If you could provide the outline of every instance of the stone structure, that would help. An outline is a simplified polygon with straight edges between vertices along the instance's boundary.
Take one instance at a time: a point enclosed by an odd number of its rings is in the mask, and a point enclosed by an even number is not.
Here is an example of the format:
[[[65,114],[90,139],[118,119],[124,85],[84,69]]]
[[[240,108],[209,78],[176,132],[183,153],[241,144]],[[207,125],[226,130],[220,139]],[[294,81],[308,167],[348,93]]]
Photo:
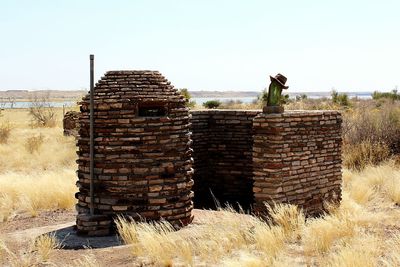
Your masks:
[[[253,183],[252,153],[253,133],[253,118],[261,112],[254,110],[250,111],[238,110],[202,110],[200,111],[192,111],[191,127],[193,143],[194,156],[195,182],[194,186],[195,196],[195,207],[204,208],[215,208],[213,196],[222,204],[226,202],[233,204],[239,203],[242,207],[247,208],[253,203],[253,195],[252,191]]]
[[[189,112],[185,105],[185,101],[160,73],[149,71],[110,71],[95,86],[95,140],[95,195],[94,204],[96,216],[89,216],[89,96],[85,97],[81,103],[80,126],[78,141],[78,179],[77,229],[79,233],[93,235],[108,234],[112,228],[113,218],[119,214],[128,215],[135,219],[157,220],[163,218],[178,227],[190,223],[192,219],[193,197],[192,187],[194,179],[194,202],[197,207],[215,208],[214,197],[222,204],[228,202],[234,205],[238,203],[243,207],[261,213],[268,211],[263,203],[289,203],[299,205],[310,216],[324,211],[324,201],[339,201],[341,197],[341,114],[337,111],[291,111],[275,114],[266,114],[256,110],[202,110]]]
[[[254,210],[260,212],[266,211],[264,202],[271,204],[275,202],[291,203],[301,206],[309,216],[324,211],[323,201],[339,201],[341,194],[341,114],[336,111],[290,111],[280,114],[264,114],[259,111],[227,110],[205,110],[201,111],[192,111],[192,134],[194,154],[194,177],[195,207],[215,207],[212,194],[221,202],[238,203],[243,207],[253,206]]]
[[[134,219],[158,220],[163,218],[178,227],[190,223],[192,219],[191,211],[193,207],[191,188],[193,184],[192,153],[189,129],[189,114],[183,98],[159,72],[151,71],[110,71],[95,85],[94,108],[95,157],[94,164],[95,197],[94,202],[95,216],[89,216],[90,199],[89,194],[90,177],[89,164],[89,95],[83,98],[81,105],[80,127],[78,142],[78,183],[79,191],[76,195],[78,212],[77,221],[78,233],[92,235],[107,234],[112,227],[112,219],[119,214],[129,215]]]
[[[324,210],[324,201],[337,202],[341,197],[341,124],[342,120],[339,111],[291,111],[281,114],[258,114],[253,121],[253,168],[255,211],[265,211],[264,201],[271,204],[275,202],[292,203],[300,206],[310,215],[317,214]]]
[[[69,111],[64,114],[63,123],[64,135],[67,136],[77,136],[79,127],[79,112],[73,111]]]

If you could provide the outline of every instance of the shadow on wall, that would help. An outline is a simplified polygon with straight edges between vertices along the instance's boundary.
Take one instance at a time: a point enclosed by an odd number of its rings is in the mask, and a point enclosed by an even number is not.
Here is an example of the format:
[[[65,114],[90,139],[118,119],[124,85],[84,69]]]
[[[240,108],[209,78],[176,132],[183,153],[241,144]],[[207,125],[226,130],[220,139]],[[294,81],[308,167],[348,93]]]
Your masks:
[[[194,199],[195,207],[199,208],[216,209],[218,205],[224,206],[228,203],[235,208],[241,207],[247,211],[254,202],[253,189],[252,146],[253,141],[252,126],[253,119],[260,111],[210,110],[203,111],[192,111],[192,129],[191,127],[194,153],[194,184],[193,189],[195,193]]]

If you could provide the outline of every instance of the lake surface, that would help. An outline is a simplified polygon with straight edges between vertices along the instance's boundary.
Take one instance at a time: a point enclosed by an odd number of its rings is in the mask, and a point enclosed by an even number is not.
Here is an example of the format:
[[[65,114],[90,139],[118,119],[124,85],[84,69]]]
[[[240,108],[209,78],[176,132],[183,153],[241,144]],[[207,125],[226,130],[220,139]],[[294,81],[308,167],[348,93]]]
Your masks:
[[[14,102],[13,105],[9,102],[5,102],[5,101],[2,103],[0,103],[0,108],[29,108],[31,107],[33,102],[29,101],[26,101]],[[53,107],[61,107],[65,106],[66,107],[70,107],[76,105],[76,102],[74,101],[59,101],[55,102],[51,101],[47,103]]]
[[[251,103],[256,100],[257,100],[257,97],[192,97],[191,100],[193,100],[198,104],[200,105],[208,101],[213,100],[219,100],[220,102],[233,101],[240,101],[243,103]],[[372,99],[372,94],[368,92],[369,93],[359,92],[352,92],[348,93],[345,93],[350,97],[348,98],[352,98],[356,97],[362,99]],[[318,93],[315,94],[311,93],[306,93],[307,97],[310,99],[319,99],[324,97],[331,98],[330,93],[331,92],[328,92],[324,94]],[[290,98],[293,99],[297,96],[301,95],[303,93],[298,93],[294,92],[296,93],[289,93]]]
[[[235,101],[240,101],[243,103],[251,103],[258,98],[254,97],[193,97],[190,99],[196,102],[196,104],[200,104],[200,105],[208,101],[213,100],[219,100],[220,102]]]

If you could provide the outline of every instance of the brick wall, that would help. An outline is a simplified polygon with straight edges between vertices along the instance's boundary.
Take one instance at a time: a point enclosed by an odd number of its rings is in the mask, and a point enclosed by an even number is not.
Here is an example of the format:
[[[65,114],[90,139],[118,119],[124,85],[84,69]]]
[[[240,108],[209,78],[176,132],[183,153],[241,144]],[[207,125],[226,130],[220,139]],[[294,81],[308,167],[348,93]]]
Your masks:
[[[92,235],[100,235],[109,233],[111,221],[119,214],[126,215],[138,220],[145,219],[149,221],[163,219],[178,227],[190,223],[192,219],[193,198],[192,185],[192,153],[189,129],[190,125],[189,110],[185,106],[185,101],[178,91],[157,71],[110,71],[97,83],[94,92],[94,198],[93,205],[95,216],[89,216],[91,201],[90,195],[89,118],[89,95],[85,96],[80,104],[78,147],[78,180],[77,185],[80,191],[76,193],[77,203],[77,225],[78,233]]]
[[[200,111],[192,111],[191,127],[194,153],[194,182],[195,199],[194,202],[196,207],[215,207],[210,189],[221,204],[227,201],[233,204],[239,202],[243,207],[247,208],[253,201],[253,195],[252,190],[253,184],[252,175],[253,171],[252,166],[252,124],[253,118],[261,111],[229,110],[204,110]]]
[[[254,130],[253,158],[255,209],[261,211],[265,210],[263,202],[280,202],[296,204],[304,208],[307,214],[319,213],[324,209],[323,202],[340,200],[341,192],[341,114],[336,111],[302,111],[294,112],[289,111],[282,114],[261,114],[254,118],[253,126]]]

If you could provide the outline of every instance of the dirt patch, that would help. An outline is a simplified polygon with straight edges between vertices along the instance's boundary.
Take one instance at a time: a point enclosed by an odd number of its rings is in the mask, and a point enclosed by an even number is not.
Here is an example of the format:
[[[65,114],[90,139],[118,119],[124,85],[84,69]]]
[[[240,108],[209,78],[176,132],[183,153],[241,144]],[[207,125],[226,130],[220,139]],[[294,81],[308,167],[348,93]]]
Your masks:
[[[33,228],[52,225],[64,223],[69,222],[75,220],[76,212],[72,210],[58,210],[54,211],[46,211],[40,212],[37,216],[33,217],[27,214],[22,214],[18,215],[11,220],[6,222],[0,223],[0,235],[12,232],[20,231],[28,229]]]

